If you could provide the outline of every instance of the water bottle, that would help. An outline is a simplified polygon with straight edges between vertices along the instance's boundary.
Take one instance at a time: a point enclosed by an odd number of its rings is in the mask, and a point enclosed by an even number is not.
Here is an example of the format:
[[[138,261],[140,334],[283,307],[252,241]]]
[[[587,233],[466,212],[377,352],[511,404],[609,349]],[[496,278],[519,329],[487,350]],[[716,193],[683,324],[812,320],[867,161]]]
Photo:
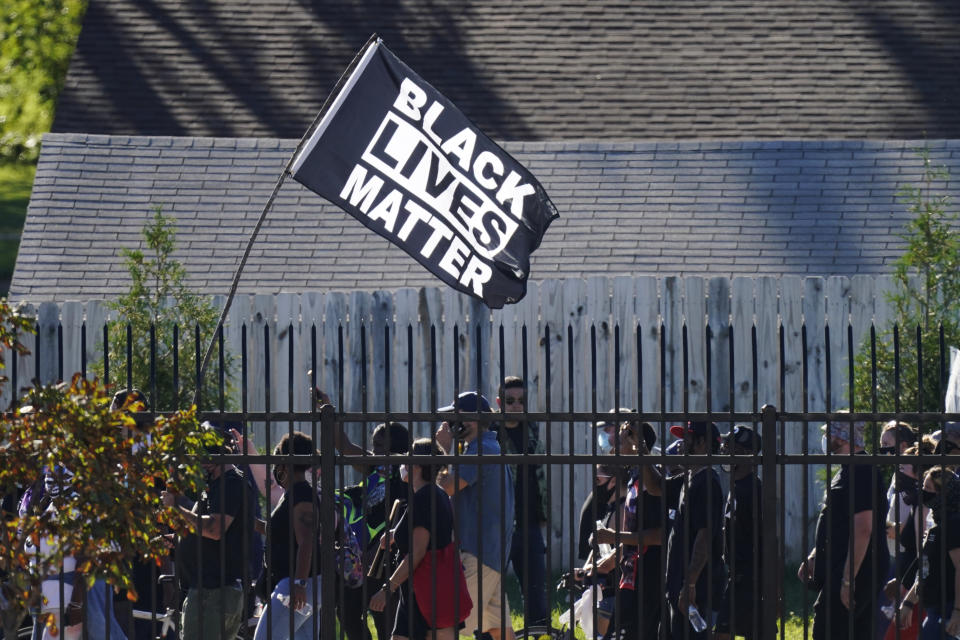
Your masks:
[[[289,609],[291,606],[291,597],[286,594],[281,594],[277,596],[278,601],[285,607]],[[308,601],[302,608],[295,612],[306,617],[310,615],[312,611],[312,607]]]
[[[704,632],[707,628],[707,623],[701,615],[697,607],[691,604],[688,609],[688,617],[691,625],[696,633]]]

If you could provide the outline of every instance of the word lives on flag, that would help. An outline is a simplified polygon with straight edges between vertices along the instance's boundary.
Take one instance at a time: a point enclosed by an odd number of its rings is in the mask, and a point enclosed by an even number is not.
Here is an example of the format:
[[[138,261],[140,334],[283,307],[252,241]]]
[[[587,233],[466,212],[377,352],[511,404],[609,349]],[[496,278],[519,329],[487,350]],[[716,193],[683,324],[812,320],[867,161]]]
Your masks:
[[[482,133],[452,103],[395,56],[378,38],[367,45],[330,99],[326,109],[293,158],[290,171],[298,182],[344,209],[369,228],[391,241],[452,287],[482,299],[492,309],[520,300],[525,295],[531,255],[558,212],[538,181],[508,153]]]

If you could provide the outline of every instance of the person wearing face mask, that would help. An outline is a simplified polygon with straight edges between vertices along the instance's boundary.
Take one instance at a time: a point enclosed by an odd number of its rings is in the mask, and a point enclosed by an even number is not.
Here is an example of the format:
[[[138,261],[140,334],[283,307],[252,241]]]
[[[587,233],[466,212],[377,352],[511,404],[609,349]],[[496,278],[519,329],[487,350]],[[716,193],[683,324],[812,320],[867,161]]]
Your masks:
[[[887,600],[895,606],[906,596],[917,575],[920,544],[923,538],[928,510],[922,505],[920,493],[922,474],[920,465],[902,464],[898,469],[892,481],[897,487],[897,500],[908,507],[907,516],[900,522],[899,535],[895,523],[890,523],[891,514],[896,515],[892,505],[888,516],[888,542],[894,562],[893,578],[888,582],[884,589]],[[884,638],[888,640],[916,640],[924,614],[919,605],[915,609],[911,626],[904,628],[898,628],[896,617],[889,620]],[[928,455],[933,453],[934,447],[932,443],[922,440],[917,444],[905,450],[904,455]]]
[[[733,461],[720,465],[730,475],[730,488],[727,498],[724,516],[724,561],[730,573],[723,592],[716,629],[719,640],[742,636],[748,640],[764,636],[762,629],[763,596],[756,586],[761,584],[762,568],[757,550],[762,548],[763,530],[760,519],[762,484],[757,474],[757,466],[748,462]],[[748,425],[736,425],[723,438],[720,455],[758,455],[762,445],[761,436]]]
[[[913,585],[900,606],[901,627],[909,627],[917,604],[922,602],[926,613],[919,636],[924,640],[936,640],[943,635],[949,638],[960,638],[960,609],[956,597],[960,592],[960,478],[947,468],[938,465],[924,473],[921,494],[922,504],[933,512],[934,526],[927,531],[923,544],[920,571]]]
[[[160,493],[164,507],[175,507],[194,532],[179,539],[175,555],[178,577],[187,594],[181,609],[181,639],[190,639],[230,637],[236,634],[244,620],[243,591],[242,579],[246,570],[246,557],[242,552],[244,541],[252,539],[254,530],[255,494],[247,489],[241,472],[231,464],[220,464],[212,459],[215,455],[229,452],[225,444],[207,447],[209,458],[201,463],[207,483],[198,499],[189,509],[168,489]],[[221,544],[228,550],[221,555]]]
[[[439,474],[438,485],[452,497],[462,559],[473,609],[465,622],[465,633],[472,634],[477,631],[481,637],[514,639],[508,599],[502,589],[501,558],[508,558],[513,534],[514,490],[510,473],[506,466],[487,464],[482,465],[464,464],[462,460],[476,455],[499,456],[501,451],[495,434],[488,430],[486,422],[464,420],[452,426],[444,421],[436,433],[436,441],[445,451],[452,452],[455,445],[463,449],[452,472]],[[440,408],[441,412],[488,413],[492,410],[487,399],[476,391],[468,391],[460,394],[451,405]]]
[[[606,515],[606,505],[610,502],[615,486],[615,474],[602,465],[595,465],[593,491],[588,493],[580,509],[578,536],[578,560],[585,562],[590,556],[592,546],[590,540],[596,528],[596,522]],[[617,440],[620,423],[616,418],[632,413],[630,408],[610,409],[610,417],[595,422],[593,426],[597,455],[612,455],[617,444]]]
[[[388,592],[400,592],[400,603],[392,635],[393,639],[428,640],[453,640],[472,607],[462,565],[456,551],[453,534],[453,514],[449,497],[435,482],[441,465],[411,465],[401,465],[401,475],[412,488],[413,498],[389,536],[396,547],[402,560],[379,592],[372,597],[370,607],[376,611],[386,605]],[[425,437],[413,443],[412,454],[416,456],[439,456],[445,454],[440,447]],[[387,546],[386,535],[381,545]]]
[[[407,500],[407,486],[400,478],[398,465],[365,465],[362,460],[353,463],[353,468],[365,476],[358,484],[347,486],[336,493],[344,525],[353,527],[364,550],[364,566],[369,566],[387,526],[387,518],[395,500]],[[371,634],[365,618],[368,601],[378,587],[368,579],[358,587],[348,587],[338,576],[335,591],[337,600],[336,609],[339,622],[348,640],[370,640]],[[350,456],[407,454],[411,444],[410,433],[404,425],[394,422],[377,424],[370,436],[371,450],[367,450],[350,440],[342,425],[338,422],[334,437],[334,446],[339,453]],[[392,628],[398,602],[393,596],[382,609],[372,612],[378,637],[387,638]],[[313,398],[318,405],[331,404],[328,395],[314,387]]]
[[[619,545],[620,568],[619,593],[613,593],[614,610],[605,637],[634,638],[655,638],[660,624],[663,595],[661,552],[663,541],[663,510],[661,498],[644,491],[640,466],[629,467],[625,482],[627,489],[618,514],[620,520],[619,529],[607,527],[597,529],[596,537],[599,544]],[[621,456],[648,455],[656,442],[655,428],[650,424],[628,421],[622,424],[617,437]]]
[[[864,455],[865,423],[851,420],[837,420],[824,424],[821,446],[828,455],[836,455],[838,467],[826,492],[816,527],[815,546],[799,567],[797,575],[802,582],[819,593],[814,605],[813,638],[819,640],[829,637],[834,640],[874,637],[874,605],[888,574],[889,560],[885,540],[885,518],[888,506],[879,466],[864,464],[844,464],[844,456]]]

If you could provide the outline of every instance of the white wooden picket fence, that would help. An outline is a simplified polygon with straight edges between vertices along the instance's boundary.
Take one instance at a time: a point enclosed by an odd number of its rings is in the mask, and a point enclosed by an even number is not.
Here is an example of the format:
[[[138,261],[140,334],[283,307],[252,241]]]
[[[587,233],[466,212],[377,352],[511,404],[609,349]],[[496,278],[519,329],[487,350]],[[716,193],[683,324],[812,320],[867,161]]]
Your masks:
[[[527,296],[518,304],[494,312],[449,288],[405,289],[389,292],[341,292],[240,296],[234,301],[224,333],[228,350],[241,355],[241,326],[247,327],[247,406],[250,411],[266,411],[267,390],[273,411],[309,410],[307,370],[311,368],[311,332],[315,329],[319,384],[344,411],[367,411],[426,412],[450,402],[455,391],[478,388],[493,400],[500,371],[513,376],[527,372],[529,411],[605,411],[617,405],[651,411],[683,411],[683,331],[686,326],[688,346],[688,402],[690,411],[751,411],[770,403],[785,411],[804,411],[802,360],[806,354],[808,373],[806,411],[836,410],[846,406],[848,370],[848,324],[851,328],[855,350],[869,333],[871,324],[886,327],[892,314],[884,294],[892,285],[886,277],[845,277],[678,278],[632,277],[550,280],[530,284]],[[81,367],[81,327],[86,325],[87,363],[103,356],[97,337],[110,314],[102,301],[41,303],[34,309],[40,329],[31,354],[18,359],[18,374],[22,383],[37,374],[44,383],[55,379],[61,366],[66,379]],[[552,473],[552,536],[555,562],[562,562],[575,539],[579,505],[591,485],[590,468],[576,468],[572,483],[567,471]],[[786,469],[784,499],[787,555],[801,554],[801,532],[814,521],[822,491],[811,484],[808,505],[802,505],[802,468],[795,466]],[[572,440],[576,453],[591,453],[592,430],[585,424],[555,423],[549,435],[551,453],[566,453]],[[787,425],[785,452],[800,453],[804,425]],[[711,381],[706,380],[707,326],[713,334],[709,347]],[[809,445],[819,448],[817,425],[808,425]],[[356,442],[373,424],[360,424],[350,427]],[[4,407],[12,397],[9,383],[1,389]],[[58,324],[62,332],[62,366],[58,359]],[[663,327],[664,374],[661,378],[661,323]],[[808,341],[803,354],[801,328],[805,324]],[[778,331],[785,333],[782,364]],[[429,425],[417,425],[415,435],[425,435]],[[733,333],[733,365],[731,370],[729,333]],[[574,514],[570,509],[569,492],[574,491]],[[826,366],[828,353],[831,371],[829,388]],[[756,328],[756,354],[751,338]],[[596,378],[591,377],[595,353]]]

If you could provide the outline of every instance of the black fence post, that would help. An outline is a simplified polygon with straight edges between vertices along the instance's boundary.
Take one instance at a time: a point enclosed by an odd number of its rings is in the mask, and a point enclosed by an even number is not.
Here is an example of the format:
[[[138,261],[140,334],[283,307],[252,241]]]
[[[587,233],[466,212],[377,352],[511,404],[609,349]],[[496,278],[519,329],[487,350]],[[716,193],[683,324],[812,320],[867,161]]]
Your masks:
[[[780,533],[777,526],[779,518],[777,451],[777,410],[775,406],[768,404],[762,407],[762,450],[761,454],[762,482],[762,515],[760,522],[773,524],[764,528],[762,540],[762,591],[764,600],[763,615],[763,638],[770,630],[778,628],[779,618],[780,585],[778,583],[779,565],[782,561],[778,553]]]
[[[321,507],[320,511],[321,531],[327,542],[333,539],[335,528],[335,508],[334,490],[336,481],[335,474],[335,450],[334,446],[335,422],[335,411],[333,406],[328,404],[321,407],[320,444],[320,473]],[[323,544],[320,567],[321,575],[321,597],[320,601],[321,627],[321,638],[336,638],[335,581],[336,564],[334,544]]]

